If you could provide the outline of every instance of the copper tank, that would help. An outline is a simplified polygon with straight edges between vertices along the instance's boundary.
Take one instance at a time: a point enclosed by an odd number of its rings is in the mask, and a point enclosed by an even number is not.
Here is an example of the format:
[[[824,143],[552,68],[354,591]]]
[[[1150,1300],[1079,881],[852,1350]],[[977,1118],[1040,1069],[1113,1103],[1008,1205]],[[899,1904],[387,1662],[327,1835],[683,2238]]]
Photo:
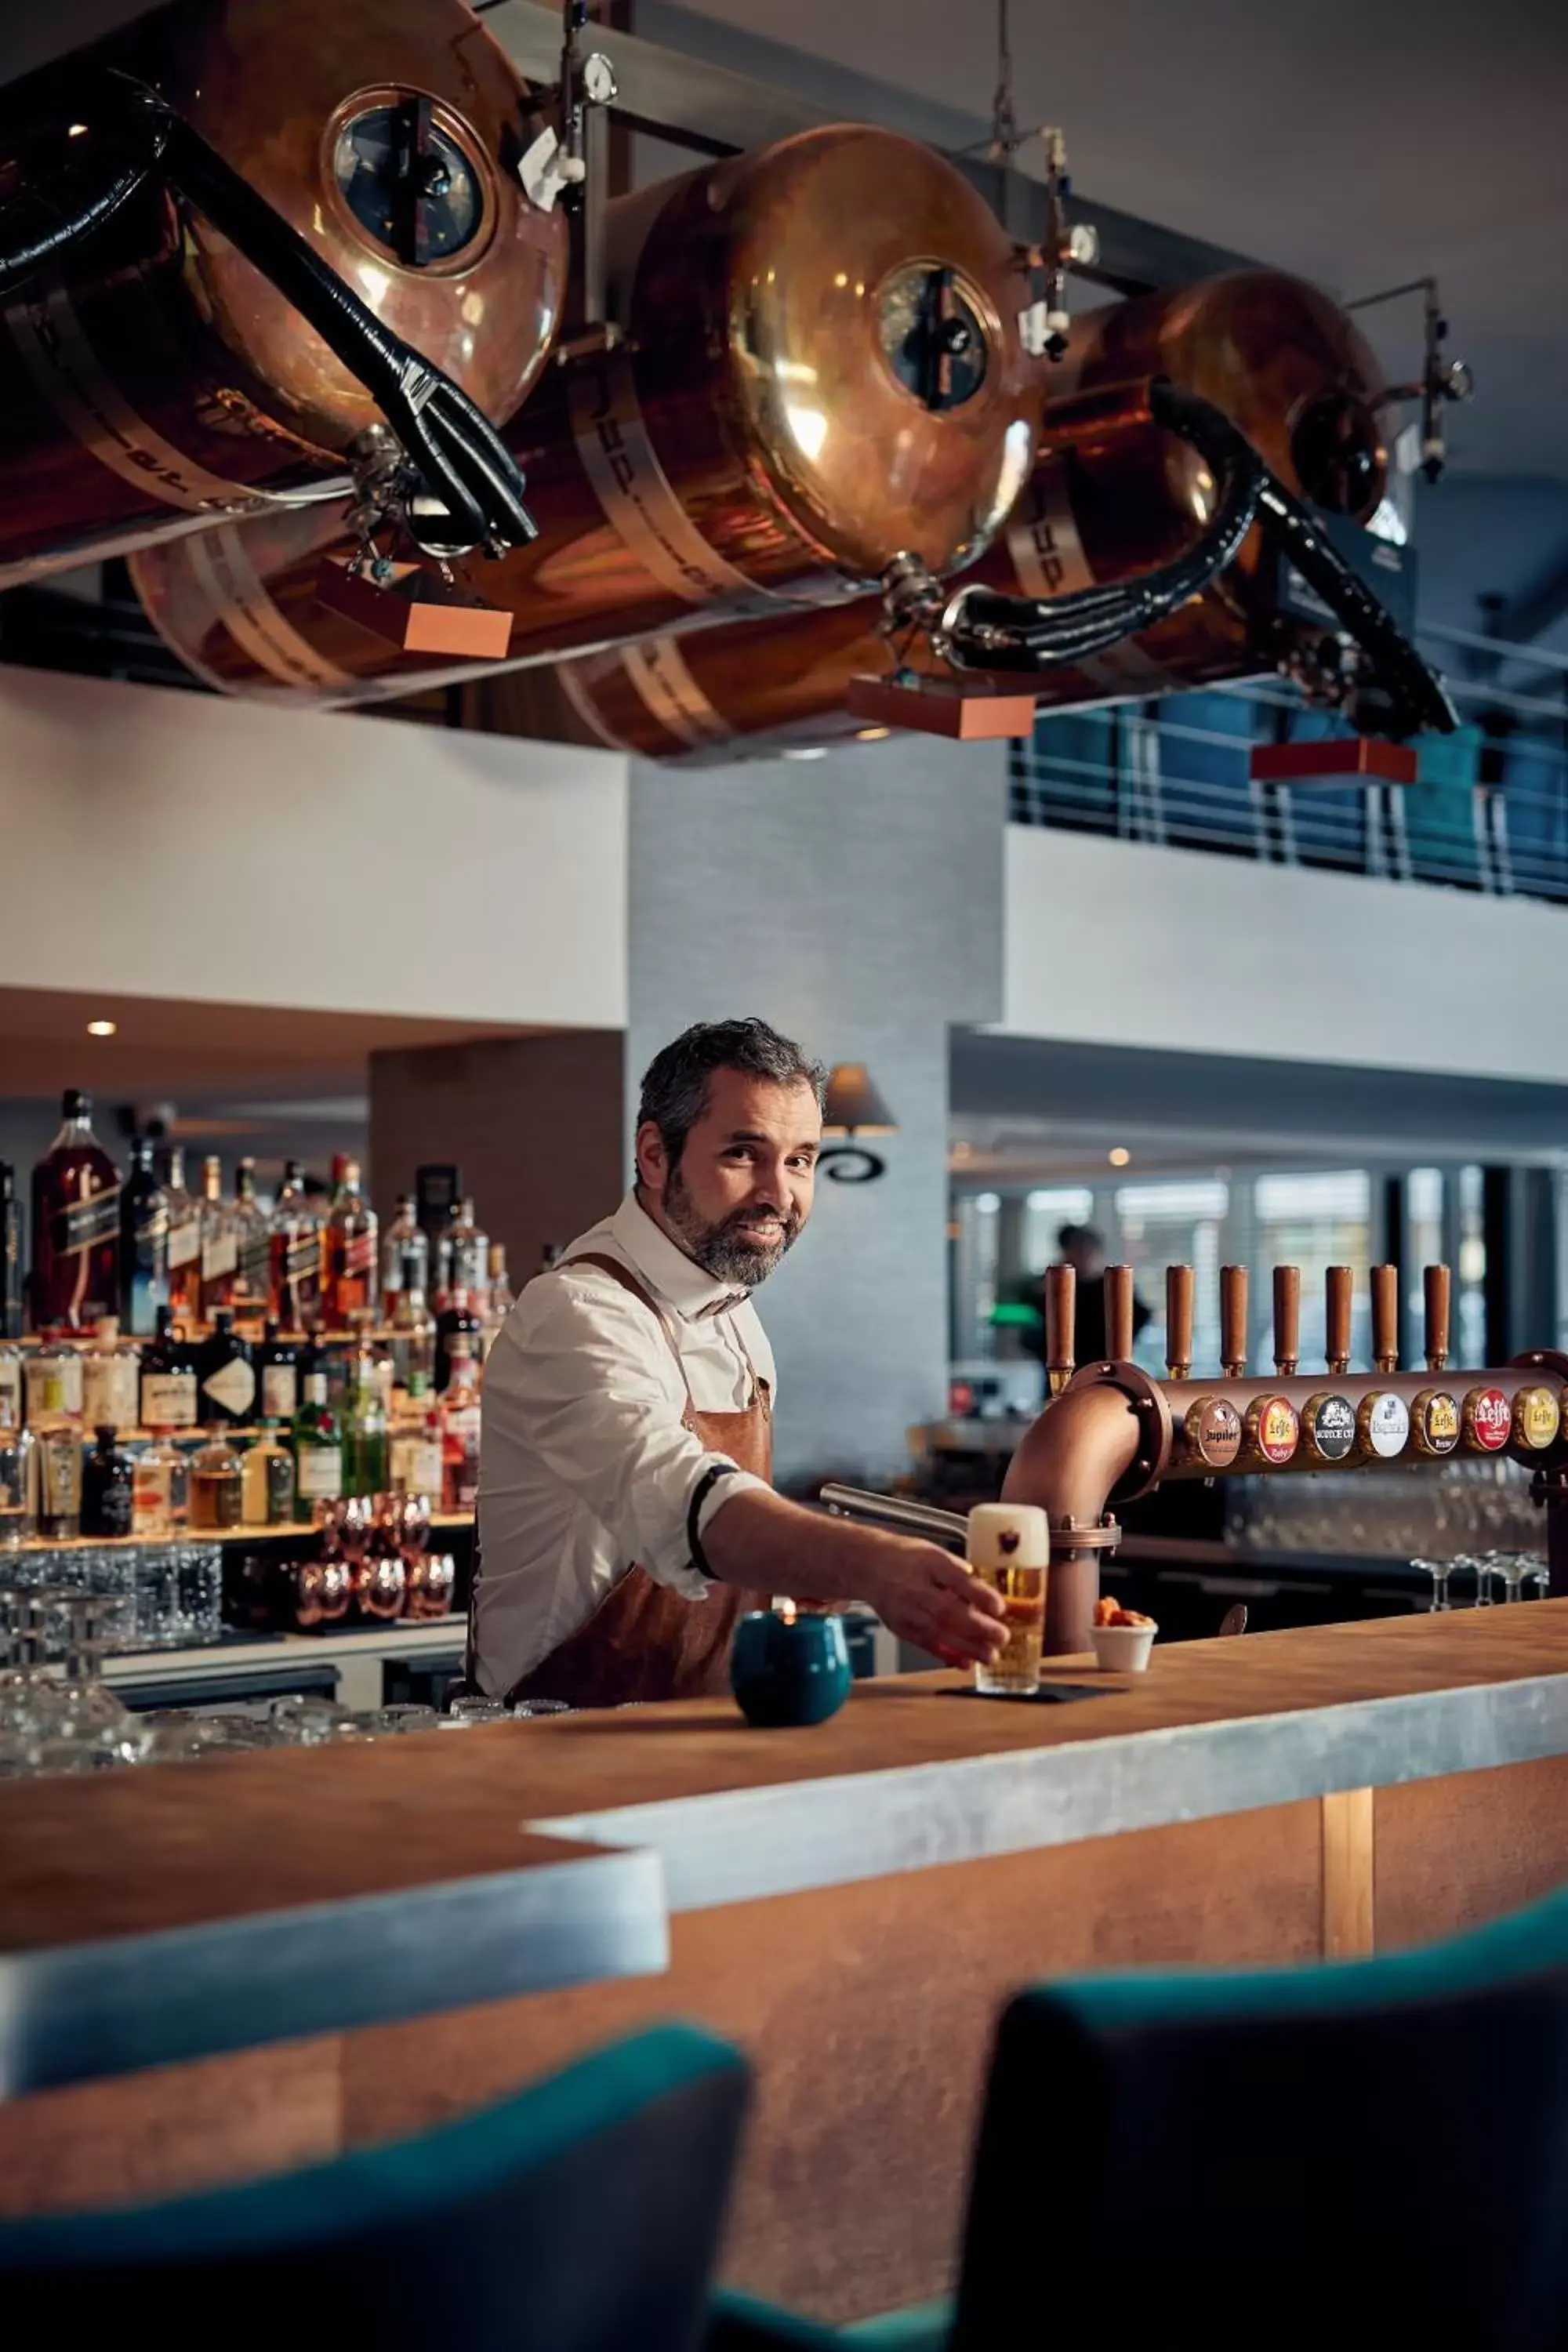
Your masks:
[[[1282,275],[1254,270],[1110,306],[1077,320],[1069,358],[1051,373],[1038,460],[1024,498],[973,576],[1035,598],[1116,581],[1171,560],[1191,544],[1212,512],[1214,486],[1203,462],[1187,445],[1151,423],[1114,431],[1115,400],[1106,400],[1107,430],[1064,446],[1052,423],[1087,394],[1163,374],[1223,408],[1285,483],[1322,507],[1364,522],[1382,499],[1387,472],[1377,417],[1384,383],[1373,352],[1347,316],[1316,289]],[[726,757],[873,734],[844,709],[851,678],[892,667],[875,600],[864,599],[829,613],[649,641],[557,665],[485,677],[463,689],[466,722],[491,731],[611,746],[657,758]],[[1047,708],[1157,695],[1256,674],[1315,630],[1279,610],[1274,560],[1256,530],[1219,583],[1145,634],[1083,665],[1042,673],[1037,698]]]
[[[100,68],[118,64],[156,84],[209,143],[318,249],[382,321],[449,373],[497,424],[514,413],[541,367],[560,318],[567,262],[566,224],[525,196],[515,165],[538,127],[526,85],[461,0],[184,0],[97,48],[63,60],[0,93],[0,189],[33,183],[79,201],[92,178],[91,126],[69,131],[76,112],[89,114]],[[75,553],[342,477],[342,454],[378,413],[368,394],[280,295],[199,213],[148,185],[110,222],[10,297],[0,329],[0,580]],[[417,152],[442,186],[408,210],[389,194],[393,146],[417,121]]]
[[[871,127],[837,125],[711,165],[606,207],[611,309],[626,340],[553,370],[507,436],[524,470],[539,541],[494,562],[479,557],[455,566],[458,589],[515,615],[509,658],[532,658],[743,614],[773,618],[856,592],[904,551],[947,574],[984,550],[1017,499],[1032,464],[1039,389],[1017,328],[1027,289],[1013,243],[961,173],[928,148]],[[235,692],[288,687],[331,701],[371,700],[432,683],[429,666],[318,598],[320,565],[353,553],[337,518],[294,516],[219,530],[196,549],[176,544],[137,561],[137,586],[168,641],[200,674]],[[955,347],[932,362],[927,324],[936,305]]]

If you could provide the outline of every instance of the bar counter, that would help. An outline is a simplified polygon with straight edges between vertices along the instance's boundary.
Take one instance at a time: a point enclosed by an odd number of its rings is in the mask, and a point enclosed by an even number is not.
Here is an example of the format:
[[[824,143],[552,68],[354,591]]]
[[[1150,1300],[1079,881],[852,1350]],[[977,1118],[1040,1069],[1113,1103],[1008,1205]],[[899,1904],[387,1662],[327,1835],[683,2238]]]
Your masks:
[[[1158,1647],[1149,1676],[1121,1684],[1076,1661],[1048,1661],[1051,1677],[1097,1693],[1062,1705],[979,1701],[952,1675],[862,1684],[837,1718],[813,1730],[754,1732],[724,1702],[641,1708],[0,1789],[0,2211],[134,2197],[308,2159],[436,2121],[654,2015],[695,2014],[752,2051],[760,2081],[725,2265],[737,2282],[837,2318],[938,2291],[946,2279],[987,2041],[999,2004],[1016,1985],[1062,1969],[1142,1962],[1250,1962],[1393,1948],[1494,1916],[1568,1876],[1568,1601]]]

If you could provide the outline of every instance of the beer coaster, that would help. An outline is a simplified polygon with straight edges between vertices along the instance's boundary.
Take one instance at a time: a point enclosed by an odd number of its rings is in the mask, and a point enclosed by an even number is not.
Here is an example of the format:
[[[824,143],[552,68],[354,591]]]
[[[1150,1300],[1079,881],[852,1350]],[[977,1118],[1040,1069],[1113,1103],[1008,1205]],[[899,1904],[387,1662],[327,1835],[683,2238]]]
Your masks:
[[[973,1687],[942,1692],[942,1696],[997,1700],[1008,1703],[1062,1703],[1112,1695],[1110,1688],[1092,1685],[1042,1683],[1034,1692],[983,1692]]]

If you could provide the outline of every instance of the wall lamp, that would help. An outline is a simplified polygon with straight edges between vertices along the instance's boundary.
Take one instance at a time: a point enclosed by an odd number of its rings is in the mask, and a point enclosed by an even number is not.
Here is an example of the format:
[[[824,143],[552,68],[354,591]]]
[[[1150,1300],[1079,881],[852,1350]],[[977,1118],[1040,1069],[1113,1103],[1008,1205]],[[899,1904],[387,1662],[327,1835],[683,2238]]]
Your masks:
[[[898,1132],[897,1124],[864,1064],[835,1065],[830,1072],[824,1108],[824,1136],[844,1136],[845,1143],[830,1145],[821,1151],[816,1164],[834,1181],[860,1182],[872,1181],[885,1174],[886,1162],[879,1154],[866,1150],[859,1139],[868,1136],[882,1137]]]

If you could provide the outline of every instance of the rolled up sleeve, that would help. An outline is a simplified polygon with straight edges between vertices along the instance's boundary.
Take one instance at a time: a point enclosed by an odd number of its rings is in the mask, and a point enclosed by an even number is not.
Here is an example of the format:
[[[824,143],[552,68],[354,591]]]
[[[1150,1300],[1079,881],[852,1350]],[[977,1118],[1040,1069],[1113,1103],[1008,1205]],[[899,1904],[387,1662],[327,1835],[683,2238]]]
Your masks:
[[[682,1420],[688,1394],[668,1345],[646,1308],[627,1297],[605,1297],[572,1281],[558,1281],[531,1327],[521,1329],[516,1317],[504,1327],[486,1362],[483,1398],[486,1453],[503,1458],[510,1440],[529,1446],[604,1526],[621,1557],[689,1599],[701,1599],[710,1583],[691,1559],[690,1518],[693,1497],[710,1470],[718,1469],[698,1512],[698,1535],[721,1503],[743,1489],[766,1487],[725,1454],[708,1449]]]

